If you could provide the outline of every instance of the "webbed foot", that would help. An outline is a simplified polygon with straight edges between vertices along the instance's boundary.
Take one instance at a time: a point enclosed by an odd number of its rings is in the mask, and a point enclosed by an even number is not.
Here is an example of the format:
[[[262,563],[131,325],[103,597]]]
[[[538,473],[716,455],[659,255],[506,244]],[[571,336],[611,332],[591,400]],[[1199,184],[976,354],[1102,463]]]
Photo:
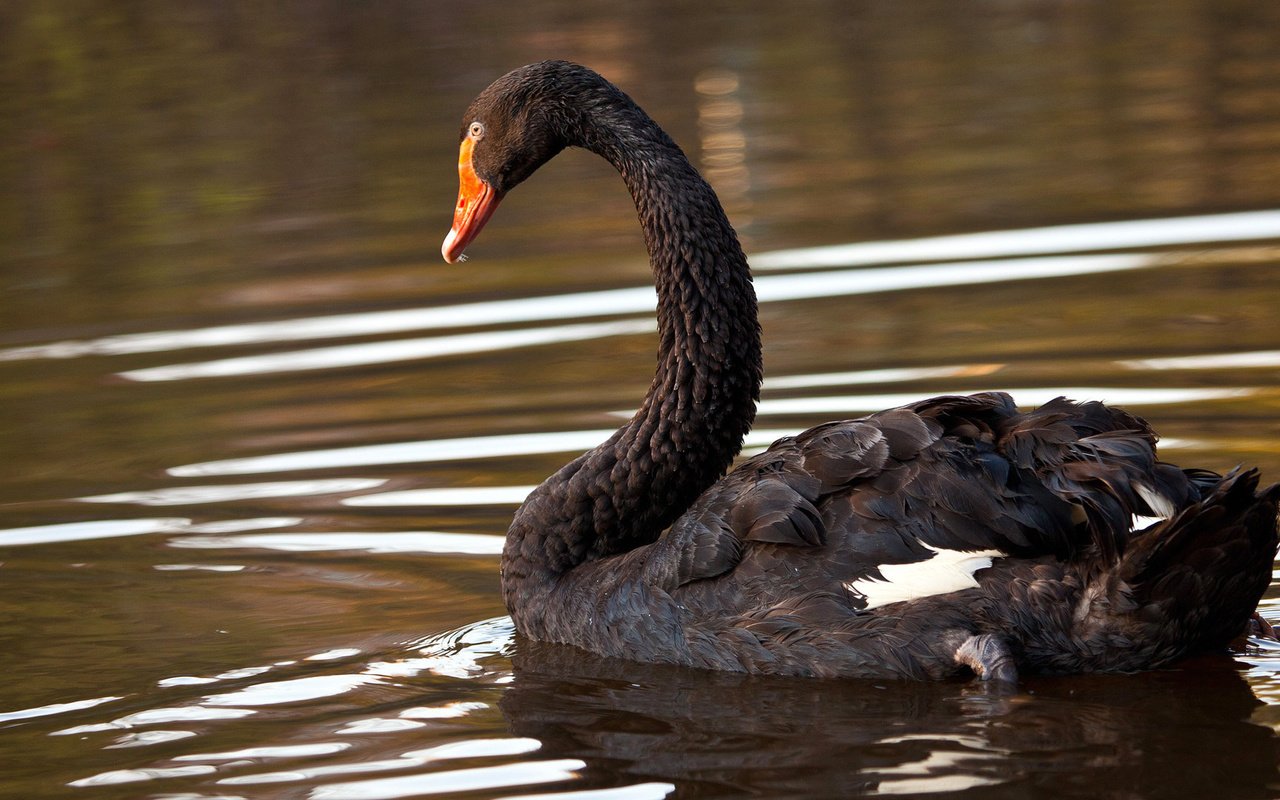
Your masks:
[[[1258,611],[1255,611],[1252,616],[1247,626],[1246,633],[1259,638],[1275,641],[1280,641],[1274,628]]]
[[[1228,646],[1229,651],[1240,653],[1245,652],[1250,646],[1250,638],[1273,641],[1280,641],[1275,628],[1259,612],[1255,611],[1241,632]]]
[[[958,665],[967,666],[983,681],[990,681],[1011,684],[1016,683],[1018,678],[1017,668],[1010,650],[1003,638],[994,634],[983,634],[968,637],[955,651],[955,660]]]

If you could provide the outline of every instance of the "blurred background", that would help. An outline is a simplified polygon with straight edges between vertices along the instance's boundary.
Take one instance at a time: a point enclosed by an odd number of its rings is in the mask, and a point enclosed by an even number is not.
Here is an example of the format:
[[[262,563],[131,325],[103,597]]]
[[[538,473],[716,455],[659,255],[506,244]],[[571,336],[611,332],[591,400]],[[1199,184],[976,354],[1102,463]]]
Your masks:
[[[746,684],[629,667],[602,675],[591,664],[519,669],[497,587],[497,549],[513,509],[530,486],[615,427],[647,388],[654,350],[647,262],[630,198],[607,164],[584,152],[565,153],[509,197],[461,267],[437,255],[453,211],[460,116],[473,96],[507,69],[548,57],[581,61],[616,82],[670,132],[715,186],[751,257],[761,295],[767,374],[755,448],[788,431],[941,392],[1010,389],[1032,406],[1058,394],[1123,403],[1155,423],[1170,461],[1222,470],[1245,462],[1280,480],[1280,5],[1242,0],[913,2],[560,2],[40,3],[0,5],[0,627],[0,760],[0,796],[391,797],[425,793],[500,796],[499,786],[621,793],[598,798],[963,792],[1101,797],[1158,788],[1168,796],[1268,796],[1275,766],[1273,657],[1259,652],[1234,671],[1042,686],[1017,709],[942,687],[874,702],[858,690]],[[1220,725],[1221,769],[1200,782],[1167,782],[1205,724]],[[771,708],[805,707],[811,736],[791,737]],[[1076,686],[1099,692],[1097,730],[1083,726]],[[1194,688],[1207,694],[1181,717],[1157,699]],[[361,785],[353,773],[380,770],[401,783]],[[721,701],[686,714],[690,695]]]

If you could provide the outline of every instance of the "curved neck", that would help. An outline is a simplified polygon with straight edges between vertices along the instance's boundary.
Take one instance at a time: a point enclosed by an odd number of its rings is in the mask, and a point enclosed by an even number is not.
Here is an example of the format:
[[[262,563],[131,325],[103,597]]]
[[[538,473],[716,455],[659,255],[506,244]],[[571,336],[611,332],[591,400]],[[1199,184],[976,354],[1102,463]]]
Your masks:
[[[611,87],[606,97],[575,104],[575,118],[561,127],[576,132],[566,143],[596,151],[617,168],[633,197],[644,232],[658,295],[659,349],[655,377],[637,413],[606,442],[567,465],[537,488],[517,513],[508,534],[503,560],[503,587],[509,609],[516,613],[539,587],[580,564],[650,543],[728,468],[754,418],[762,371],[756,300],[746,260],[719,201],[676,144],[627,97]]]

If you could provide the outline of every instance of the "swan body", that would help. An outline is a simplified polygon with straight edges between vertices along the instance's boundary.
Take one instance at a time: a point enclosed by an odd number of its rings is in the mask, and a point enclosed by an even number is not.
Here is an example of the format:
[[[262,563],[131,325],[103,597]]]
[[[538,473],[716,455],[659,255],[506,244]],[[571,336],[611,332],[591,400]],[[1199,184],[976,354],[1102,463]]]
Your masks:
[[[516,69],[478,95],[464,116],[459,156],[460,194],[443,257],[457,262],[506,193],[566,146],[586,147],[614,164],[632,193],[648,247],[659,297],[659,351],[654,380],[637,413],[606,442],[567,464],[534,491],[513,517],[502,559],[502,589],[518,631],[533,639],[574,645],[605,656],[743,672],[819,676],[933,679],[972,673],[986,680],[1013,681],[1020,672],[1134,671],[1225,647],[1245,630],[1269,581],[1277,544],[1277,485],[1259,491],[1256,470],[1222,475],[1158,462],[1155,435],[1143,420],[1116,408],[1061,399],[1024,413],[1003,393],[939,397],[857,419],[827,423],[780,441],[726,473],[753,421],[762,372],[756,304],[746,260],[715,194],[668,135],[620,90],[586,67],[552,60]]]

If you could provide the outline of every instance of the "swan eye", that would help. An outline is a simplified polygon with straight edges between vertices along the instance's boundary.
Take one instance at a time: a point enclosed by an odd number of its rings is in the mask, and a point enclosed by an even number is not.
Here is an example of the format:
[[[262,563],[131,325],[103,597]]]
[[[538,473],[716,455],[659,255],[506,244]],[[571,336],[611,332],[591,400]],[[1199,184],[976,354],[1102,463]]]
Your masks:
[[[469,134],[471,138],[478,141],[483,138],[485,131],[483,124],[479,122],[472,122],[469,128]]]

